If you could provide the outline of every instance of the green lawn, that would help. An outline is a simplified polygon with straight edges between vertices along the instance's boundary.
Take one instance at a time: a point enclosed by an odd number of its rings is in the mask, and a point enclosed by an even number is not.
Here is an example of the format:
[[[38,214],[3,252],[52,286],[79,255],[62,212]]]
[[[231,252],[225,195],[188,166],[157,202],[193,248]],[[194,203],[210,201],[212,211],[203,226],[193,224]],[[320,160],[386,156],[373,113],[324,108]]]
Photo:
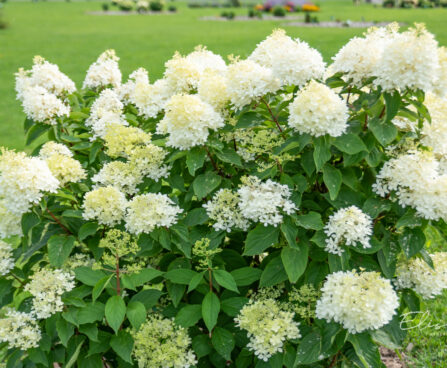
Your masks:
[[[159,78],[163,70],[163,64],[177,50],[186,53],[198,44],[207,45],[210,49],[223,55],[233,54],[248,55],[255,45],[275,28],[280,26],[284,21],[238,22],[211,22],[197,21],[202,15],[220,15],[221,9],[188,9],[185,3],[176,4],[180,10],[174,15],[140,16],[97,16],[85,14],[89,11],[101,9],[101,2],[6,2],[4,16],[10,28],[0,31],[0,125],[0,146],[23,149],[22,123],[24,119],[19,103],[15,99],[13,74],[19,66],[29,67],[34,55],[39,54],[55,63],[80,86],[86,70],[101,52],[108,48],[115,48],[121,59],[121,65],[124,77],[141,65],[148,69],[152,80]],[[320,20],[341,19],[380,21],[426,22],[430,30],[436,34],[441,44],[447,45],[447,28],[445,24],[447,9],[397,9],[389,10],[367,4],[355,7],[350,0],[327,0],[320,3],[322,10],[318,15]],[[285,27],[290,34],[302,38],[321,51],[328,62],[339,48],[353,36],[362,33],[363,29],[326,29]],[[247,9],[237,9],[239,13],[246,14]]]

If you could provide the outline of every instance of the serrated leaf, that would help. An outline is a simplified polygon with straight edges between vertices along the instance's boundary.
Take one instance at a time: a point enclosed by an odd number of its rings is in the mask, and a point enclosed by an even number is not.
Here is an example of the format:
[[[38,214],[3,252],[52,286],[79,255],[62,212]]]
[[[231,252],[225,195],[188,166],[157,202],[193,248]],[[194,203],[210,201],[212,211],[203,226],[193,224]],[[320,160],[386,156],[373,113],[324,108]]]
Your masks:
[[[117,335],[113,336],[110,341],[110,345],[115,352],[125,361],[132,364],[132,360],[131,355],[133,348],[134,342],[132,336],[127,332],[121,329]]]
[[[276,285],[288,279],[288,276],[285,270],[280,256],[277,256],[268,263],[261,276],[260,283],[260,287],[267,287]]]
[[[48,249],[48,257],[51,265],[58,268],[62,266],[69,256],[74,247],[75,242],[75,238],[72,236],[68,236],[53,235],[48,241],[47,247]]]
[[[128,303],[126,314],[133,328],[138,330],[142,323],[143,324],[146,319],[146,310],[145,306],[141,302],[135,301]]]
[[[89,222],[84,224],[83,224],[79,230],[78,234],[79,240],[83,241],[85,239],[89,236],[94,235],[96,232],[98,228],[98,224],[95,222]]]
[[[175,319],[175,323],[185,328],[193,326],[202,318],[202,306],[199,304],[190,304],[182,308],[178,313]]]
[[[329,191],[330,197],[331,200],[335,200],[337,197],[341,187],[342,181],[342,175],[340,171],[332,166],[328,164],[325,164],[323,168],[323,179],[325,184]]]
[[[204,148],[202,147],[195,147],[188,151],[186,158],[186,164],[188,168],[189,173],[193,176],[195,175],[196,170],[200,169],[203,165],[205,161],[206,157],[206,152]]]
[[[289,279],[290,283],[295,283],[301,276],[304,272],[307,266],[309,249],[306,244],[300,244],[299,248],[293,248],[289,246],[282,249],[281,254],[281,259]]]
[[[352,155],[358,153],[362,151],[367,151],[367,147],[361,139],[361,138],[354,134],[348,133],[341,136],[337,137],[333,143],[333,145],[341,151]]]
[[[235,346],[235,340],[232,333],[225,329],[220,327],[216,327],[213,331],[212,338],[212,344],[215,349],[225,360],[230,361],[231,359],[231,353]]]
[[[239,291],[237,287],[237,285],[233,277],[230,273],[226,271],[221,269],[218,269],[213,271],[213,275],[219,285],[229,290],[239,293]]]
[[[215,189],[221,183],[222,177],[210,171],[209,171],[204,174],[202,174],[196,177],[193,183],[194,194],[195,193],[199,199],[203,198]]]

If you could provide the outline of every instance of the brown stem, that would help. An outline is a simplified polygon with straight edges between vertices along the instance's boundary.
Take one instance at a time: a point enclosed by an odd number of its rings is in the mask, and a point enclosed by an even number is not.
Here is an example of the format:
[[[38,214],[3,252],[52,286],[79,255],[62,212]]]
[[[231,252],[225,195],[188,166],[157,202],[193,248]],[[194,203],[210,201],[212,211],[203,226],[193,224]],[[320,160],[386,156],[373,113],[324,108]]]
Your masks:
[[[117,295],[120,295],[121,291],[120,278],[119,259],[118,252],[116,255],[116,272],[115,270],[116,276],[116,285]]]
[[[46,209],[46,210],[48,213],[57,224],[63,229],[66,234],[71,235],[72,235],[72,233],[68,228],[64,226],[58,218],[47,208]]]
[[[337,360],[339,353],[337,353],[333,358],[328,368],[333,368],[337,362]]]
[[[384,106],[381,112],[380,117],[381,118],[383,118],[384,114],[385,114],[386,106]]]
[[[213,289],[212,276],[212,272],[211,268],[208,268],[209,278],[209,286],[211,293]]]
[[[264,103],[268,110],[273,120],[281,133],[284,139],[285,137],[283,131],[279,123],[277,118],[273,113],[273,112],[270,107],[270,106],[264,98],[261,98],[261,101]]]
[[[349,101],[351,92],[351,87],[349,87],[348,92],[346,103],[349,105]]]
[[[219,170],[216,163],[213,158],[207,147],[208,146],[204,146],[204,147],[206,151],[207,155],[209,158],[215,171],[219,171]]]
[[[234,137],[233,139],[233,143],[235,151],[237,151],[236,139]]]
[[[20,286],[25,286],[25,283],[17,277],[14,273],[10,272],[10,275],[15,279],[22,285]]]
[[[365,113],[365,118],[364,123],[363,130],[366,131],[368,126],[368,115],[369,114]]]

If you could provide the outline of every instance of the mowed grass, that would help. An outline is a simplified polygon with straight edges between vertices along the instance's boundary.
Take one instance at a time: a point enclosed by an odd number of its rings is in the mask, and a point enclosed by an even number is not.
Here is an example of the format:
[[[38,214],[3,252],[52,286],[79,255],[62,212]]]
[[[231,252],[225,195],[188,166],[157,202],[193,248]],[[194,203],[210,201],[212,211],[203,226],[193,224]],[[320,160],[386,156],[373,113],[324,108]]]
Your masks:
[[[174,14],[147,16],[95,16],[86,13],[101,10],[101,2],[6,2],[3,15],[10,27],[0,32],[0,146],[22,149],[25,145],[22,130],[23,115],[19,102],[15,100],[13,73],[20,67],[30,67],[34,55],[40,55],[55,63],[80,86],[88,67],[104,49],[114,48],[121,58],[120,64],[125,78],[133,70],[142,66],[148,69],[152,81],[162,76],[164,62],[170,58],[176,50],[186,54],[199,44],[207,45],[209,49],[225,56],[231,54],[247,56],[259,41],[265,38],[275,27],[285,27],[290,35],[299,37],[321,51],[327,62],[352,36],[361,34],[365,29],[336,29],[288,27],[284,21],[220,22],[198,20],[205,15],[219,15],[222,9],[189,9],[184,2],[175,2],[179,12]],[[447,28],[445,24],[447,9],[384,9],[367,4],[354,6],[350,0],[321,1],[322,11],[317,14],[320,20],[341,19],[376,21],[425,22],[430,30],[435,33],[441,44],[447,45]],[[234,10],[240,14],[247,14],[247,8]]]

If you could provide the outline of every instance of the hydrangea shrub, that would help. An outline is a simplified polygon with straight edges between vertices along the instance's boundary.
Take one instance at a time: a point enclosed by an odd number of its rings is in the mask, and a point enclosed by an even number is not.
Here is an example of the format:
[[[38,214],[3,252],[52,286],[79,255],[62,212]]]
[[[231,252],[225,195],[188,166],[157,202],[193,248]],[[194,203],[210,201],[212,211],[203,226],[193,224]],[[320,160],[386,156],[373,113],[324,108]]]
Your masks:
[[[138,68],[124,84],[114,50],[105,51],[89,68],[81,90],[53,64],[37,56],[31,69],[16,73],[16,90],[26,115],[25,128],[28,144],[45,135],[49,138],[28,155],[2,148],[0,160],[0,355],[6,367],[135,367],[146,368],[227,367],[382,367],[378,345],[398,349],[406,335],[402,314],[420,311],[422,299],[431,299],[447,288],[447,253],[430,251],[432,234],[447,236],[447,52],[421,24],[402,32],[394,25],[372,29],[348,42],[327,67],[318,51],[277,29],[245,59],[231,57],[229,62],[201,46],[185,57],[177,53],[166,64],[165,77],[150,84],[147,70]]]

